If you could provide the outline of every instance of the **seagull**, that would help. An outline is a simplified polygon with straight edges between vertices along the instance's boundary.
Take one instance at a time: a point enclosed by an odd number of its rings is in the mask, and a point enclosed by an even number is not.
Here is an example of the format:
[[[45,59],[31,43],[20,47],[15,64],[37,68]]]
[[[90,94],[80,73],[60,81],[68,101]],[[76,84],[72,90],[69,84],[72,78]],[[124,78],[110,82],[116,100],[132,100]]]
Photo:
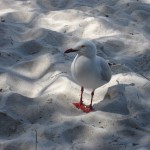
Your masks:
[[[85,40],[81,40],[71,48],[67,49],[64,53],[70,53],[74,52],[77,53],[77,54],[73,61],[71,65],[71,72],[72,76],[76,83],[80,85],[81,87],[81,91],[80,102],[76,103],[73,103],[75,107],[82,110],[83,112],[88,113],[94,110],[92,104],[94,93],[95,89],[109,82],[111,78],[111,70],[109,64],[106,60],[101,57],[97,56],[97,49],[95,45],[92,41]],[[83,96],[84,88],[89,89],[92,91],[91,94],[91,101],[89,106],[88,104],[88,106],[83,103]]]

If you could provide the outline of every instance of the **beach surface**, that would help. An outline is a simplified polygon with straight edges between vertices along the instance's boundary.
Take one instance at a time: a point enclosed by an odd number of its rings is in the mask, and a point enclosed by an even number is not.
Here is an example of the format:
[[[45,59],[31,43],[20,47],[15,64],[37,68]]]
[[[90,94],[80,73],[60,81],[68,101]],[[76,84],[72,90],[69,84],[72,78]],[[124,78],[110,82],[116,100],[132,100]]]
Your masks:
[[[0,150],[150,150],[150,0],[0,0]],[[80,86],[74,82],[71,75],[70,68],[72,62],[76,54],[64,54],[65,50],[72,47],[74,44],[83,39],[88,39],[95,43],[98,51],[96,54],[117,65],[111,66],[112,76],[110,82],[98,88],[95,92],[93,104],[94,111],[90,113],[85,113],[75,108],[72,103],[79,101],[80,95]],[[88,105],[90,102],[90,91],[85,91],[83,99]]]

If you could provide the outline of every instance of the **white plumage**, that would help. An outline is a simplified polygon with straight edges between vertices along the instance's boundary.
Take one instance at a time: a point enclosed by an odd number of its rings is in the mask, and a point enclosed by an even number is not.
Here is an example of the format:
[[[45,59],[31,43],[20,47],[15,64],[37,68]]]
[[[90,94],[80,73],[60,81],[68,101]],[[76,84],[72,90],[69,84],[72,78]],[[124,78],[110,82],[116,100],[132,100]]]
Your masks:
[[[69,49],[65,51],[65,53],[76,52],[77,54],[75,58],[72,63],[71,68],[71,72],[74,79],[81,87],[81,94],[80,103],[74,103],[74,105],[78,108],[82,109],[83,111],[88,112],[92,110],[92,103],[94,92],[95,89],[105,84],[110,81],[111,77],[111,71],[109,66],[107,62],[103,58],[96,55],[97,51],[97,49],[94,43],[90,41],[85,40],[81,40],[83,41],[78,42],[74,47]],[[92,90],[91,97],[91,103],[89,107],[88,107],[83,104],[82,97],[83,92],[84,88],[90,89]]]

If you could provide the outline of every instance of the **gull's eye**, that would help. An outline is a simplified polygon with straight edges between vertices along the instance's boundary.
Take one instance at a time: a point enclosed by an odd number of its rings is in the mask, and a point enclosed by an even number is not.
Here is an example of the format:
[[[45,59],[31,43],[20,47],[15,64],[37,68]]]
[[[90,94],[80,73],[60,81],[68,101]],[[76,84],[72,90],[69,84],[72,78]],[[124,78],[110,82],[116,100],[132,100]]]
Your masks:
[[[86,45],[82,45],[81,48],[84,48],[85,46]]]

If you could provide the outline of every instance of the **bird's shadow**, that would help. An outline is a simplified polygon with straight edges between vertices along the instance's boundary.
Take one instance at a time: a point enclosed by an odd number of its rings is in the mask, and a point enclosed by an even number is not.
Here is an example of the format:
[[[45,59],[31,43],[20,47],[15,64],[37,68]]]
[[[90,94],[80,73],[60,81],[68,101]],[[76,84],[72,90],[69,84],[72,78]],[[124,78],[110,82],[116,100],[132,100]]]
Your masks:
[[[109,87],[106,94],[105,95],[103,100],[98,103],[93,105],[95,111],[101,111],[113,113],[124,115],[128,115],[129,113],[129,111],[127,103],[127,99],[125,91],[126,87],[130,86],[134,86],[134,83],[130,83],[132,84],[119,84]]]

